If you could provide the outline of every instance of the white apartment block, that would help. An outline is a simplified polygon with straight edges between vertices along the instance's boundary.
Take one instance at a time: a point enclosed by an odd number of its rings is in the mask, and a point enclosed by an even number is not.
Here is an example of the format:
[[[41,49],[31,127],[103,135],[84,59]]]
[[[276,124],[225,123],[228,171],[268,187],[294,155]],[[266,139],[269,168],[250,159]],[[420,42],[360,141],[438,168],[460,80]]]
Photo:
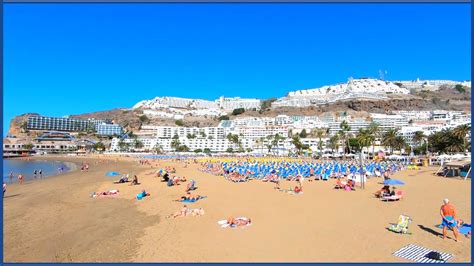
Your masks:
[[[256,109],[259,110],[261,105],[261,101],[258,99],[243,99],[239,97],[230,98],[226,98],[222,96],[217,100],[215,100],[215,101],[221,109],[231,111],[235,109],[242,108],[246,110],[252,109]]]
[[[226,139],[198,139],[178,138],[180,145],[184,145],[188,147],[191,152],[198,149],[204,150],[205,148],[209,149],[213,152],[226,152],[230,147],[235,151],[240,148],[238,144],[233,143]],[[171,152],[176,150],[172,146],[173,139],[145,138],[139,138],[138,140],[142,142],[144,147],[139,150],[146,151],[151,151],[158,147],[166,152]],[[241,139],[241,147],[245,150],[254,148],[254,142],[248,139]],[[110,151],[120,151],[120,144],[119,146],[120,139],[114,138],[111,142]],[[133,150],[134,139],[124,139],[123,142],[128,143]]]
[[[288,138],[288,135],[289,127],[285,126],[264,126],[262,127],[237,127],[233,128],[234,135],[235,134],[236,134],[240,136],[244,139],[249,139],[254,140],[262,138],[266,138],[268,136],[274,136],[278,133],[281,137]]]
[[[220,127],[205,127],[201,128],[195,127],[176,127],[160,126],[155,127],[157,138],[172,138],[176,135],[181,138],[187,138],[188,135],[195,135],[196,138],[203,139],[210,137],[214,139],[221,139],[226,138],[226,132],[224,128]]]
[[[408,119],[405,117],[401,115],[392,115],[380,114],[372,113],[371,115],[372,121],[378,124],[379,126],[380,131],[384,132],[390,129],[399,128],[406,126],[408,126]]]

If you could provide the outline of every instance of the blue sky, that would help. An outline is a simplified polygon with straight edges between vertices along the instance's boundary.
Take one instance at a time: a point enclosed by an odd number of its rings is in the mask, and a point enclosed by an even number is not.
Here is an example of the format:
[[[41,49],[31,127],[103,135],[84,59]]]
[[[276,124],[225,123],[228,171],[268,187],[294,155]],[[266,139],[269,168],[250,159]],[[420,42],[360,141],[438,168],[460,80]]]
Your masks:
[[[378,70],[387,70],[386,79],[439,79],[470,80],[471,66],[470,5],[464,4],[235,4],[58,4],[4,4],[4,135],[13,116],[29,112],[36,112],[44,115],[59,116],[104,110],[119,107],[130,107],[140,100],[161,96],[171,96],[214,99],[222,95],[264,98],[284,96],[288,91],[315,87],[347,81],[348,77],[378,77]]]

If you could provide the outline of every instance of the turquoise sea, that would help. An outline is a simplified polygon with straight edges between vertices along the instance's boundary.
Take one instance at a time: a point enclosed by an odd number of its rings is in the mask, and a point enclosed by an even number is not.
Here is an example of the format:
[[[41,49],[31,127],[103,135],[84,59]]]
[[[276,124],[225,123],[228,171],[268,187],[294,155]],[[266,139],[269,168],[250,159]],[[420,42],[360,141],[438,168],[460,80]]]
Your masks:
[[[68,172],[77,169],[76,164],[69,162],[57,161],[35,160],[30,160],[4,159],[3,162],[3,181],[9,184],[10,180],[9,176],[11,172],[14,175],[13,182],[18,182],[17,177],[19,174],[23,174],[26,180],[34,179],[34,170],[42,170],[42,176],[43,178],[60,174],[59,168],[63,168],[63,173]]]

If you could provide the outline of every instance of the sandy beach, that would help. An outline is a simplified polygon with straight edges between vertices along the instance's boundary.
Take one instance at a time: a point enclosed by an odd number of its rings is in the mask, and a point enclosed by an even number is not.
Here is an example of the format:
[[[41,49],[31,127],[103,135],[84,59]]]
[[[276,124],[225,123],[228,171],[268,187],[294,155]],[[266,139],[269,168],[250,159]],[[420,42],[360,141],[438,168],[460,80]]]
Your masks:
[[[397,202],[382,202],[371,195],[381,187],[379,179],[370,179],[365,188],[350,192],[334,190],[335,180],[309,182],[305,181],[303,195],[291,195],[273,190],[273,184],[256,181],[244,183],[232,183],[223,178],[199,171],[199,165],[167,160],[153,161],[153,167],[139,165],[136,159],[126,158],[64,158],[68,161],[79,162],[88,161],[91,167],[88,172],[77,171],[37,181],[29,181],[22,185],[9,185],[4,200],[4,262],[373,262],[411,262],[391,255],[407,244],[414,244],[454,255],[450,262],[471,262],[471,240],[462,236],[457,244],[453,239],[442,240],[439,236],[442,231],[434,226],[440,223],[439,209],[444,198],[449,198],[456,207],[460,218],[471,223],[471,180],[453,179],[434,176],[437,167],[425,167],[418,170],[406,170],[393,175],[407,184],[398,188],[406,192],[405,199]],[[168,187],[150,173],[166,166],[176,167],[178,175],[197,181],[198,189],[193,193],[208,197],[190,205],[191,208],[204,207],[205,216],[165,219],[167,215],[179,210],[184,204],[172,201],[184,194],[185,185]],[[240,229],[222,229],[216,222],[230,216],[244,216],[252,218],[253,225]],[[385,229],[391,223],[396,223],[400,213],[413,218],[410,228],[411,235],[399,235]],[[105,177],[107,170],[138,175],[141,185],[112,184],[119,177]],[[110,189],[120,189],[120,196],[113,198],[89,198],[93,191],[105,191]],[[152,195],[139,201],[134,197],[144,188]],[[284,181],[281,188],[291,188],[296,183]]]

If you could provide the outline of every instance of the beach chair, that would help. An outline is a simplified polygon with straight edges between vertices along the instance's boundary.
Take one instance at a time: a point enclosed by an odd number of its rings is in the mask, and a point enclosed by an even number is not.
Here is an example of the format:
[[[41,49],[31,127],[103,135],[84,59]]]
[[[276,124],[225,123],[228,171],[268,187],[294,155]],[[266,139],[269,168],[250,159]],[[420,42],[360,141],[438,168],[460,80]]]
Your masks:
[[[396,193],[396,195],[390,196],[382,196],[381,199],[383,201],[397,201],[402,199],[404,195],[403,191],[399,190]]]
[[[387,228],[388,230],[396,233],[407,234],[412,234],[408,232],[409,223],[410,224],[412,220],[410,217],[404,215],[400,215],[397,224],[392,224]]]

